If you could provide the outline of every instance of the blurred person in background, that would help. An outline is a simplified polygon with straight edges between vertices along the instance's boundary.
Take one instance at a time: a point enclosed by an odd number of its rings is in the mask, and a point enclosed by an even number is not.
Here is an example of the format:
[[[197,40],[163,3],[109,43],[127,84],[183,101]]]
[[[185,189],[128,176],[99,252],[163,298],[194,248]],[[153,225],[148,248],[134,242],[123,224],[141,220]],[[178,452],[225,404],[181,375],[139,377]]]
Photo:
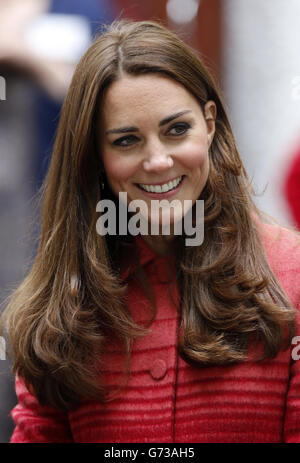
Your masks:
[[[219,91],[203,63],[176,35],[154,22],[117,22],[94,42],[77,66],[63,106],[50,165],[45,181],[42,212],[42,232],[38,253],[30,271],[11,299],[4,316],[14,357],[18,403],[12,412],[15,428],[10,442],[300,442],[300,368],[298,352],[294,350],[294,335],[300,335],[298,310],[300,306],[300,235],[270,223],[251,199],[252,188],[238,152],[230,124]],[[195,247],[185,245],[186,235],[141,233],[137,237],[125,233],[97,234],[98,200],[109,200],[119,213],[122,205],[116,201],[121,191],[127,193],[129,200],[144,201],[151,208],[151,201],[164,198],[181,202],[204,200],[204,241]],[[171,216],[172,227],[185,218],[181,211]],[[128,226],[126,213],[120,220],[122,227]],[[149,224],[153,219],[151,211],[146,220]]]
[[[296,154],[293,158],[287,173],[286,180],[284,186],[284,191],[285,197],[287,201],[294,221],[296,226],[300,231],[300,148],[296,153]]]
[[[26,74],[39,86],[35,89],[39,92],[34,103],[37,110],[36,120],[38,141],[37,184],[40,185],[47,167],[45,160],[51,148],[61,105],[77,62],[103,23],[110,23],[114,16],[113,3],[106,0],[88,0],[84,2],[77,0],[3,0],[0,5],[0,65]]]
[[[1,0],[0,5],[0,74],[6,85],[6,99],[0,102],[0,192],[1,240],[0,302],[4,301],[6,295],[24,274],[26,264],[36,250],[34,242],[25,242],[24,236],[29,233],[29,223],[39,218],[33,216],[31,200],[40,187],[46,171],[61,107],[76,64],[91,42],[94,35],[104,23],[110,23],[114,16],[113,3],[106,0],[88,0],[83,2],[78,0]],[[13,383],[9,377],[9,361],[0,361],[0,393],[1,397],[0,414],[0,441],[7,441],[11,432],[11,422],[8,413],[15,398],[13,390]],[[39,223],[33,223],[36,234]]]

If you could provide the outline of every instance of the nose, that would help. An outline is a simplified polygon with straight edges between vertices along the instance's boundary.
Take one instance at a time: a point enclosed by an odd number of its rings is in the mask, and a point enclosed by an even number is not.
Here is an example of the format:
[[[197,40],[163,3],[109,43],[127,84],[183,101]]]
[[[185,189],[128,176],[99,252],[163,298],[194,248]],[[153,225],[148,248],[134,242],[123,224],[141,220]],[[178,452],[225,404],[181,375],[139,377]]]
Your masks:
[[[174,165],[173,161],[172,156],[166,148],[162,144],[156,143],[151,146],[148,146],[147,154],[143,162],[143,167],[145,171],[150,172],[154,172],[158,173],[167,170]]]

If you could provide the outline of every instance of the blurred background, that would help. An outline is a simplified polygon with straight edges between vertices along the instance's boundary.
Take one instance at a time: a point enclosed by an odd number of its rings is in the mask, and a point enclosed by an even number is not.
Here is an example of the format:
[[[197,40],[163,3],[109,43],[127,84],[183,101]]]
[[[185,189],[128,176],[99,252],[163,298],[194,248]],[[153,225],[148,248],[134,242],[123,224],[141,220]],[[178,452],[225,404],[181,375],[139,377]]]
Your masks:
[[[136,20],[151,19],[158,20],[177,33],[200,54],[217,81],[221,89],[242,158],[257,194],[254,198],[258,206],[284,225],[300,227],[300,4],[297,0],[272,0],[161,0],[143,1],[123,0],[0,0],[0,251],[1,255],[0,278],[0,303],[3,310],[7,297],[24,277],[35,254],[37,243],[31,238],[38,236],[39,222],[36,204],[37,193],[47,170],[61,106],[76,64],[104,23],[108,24],[116,18],[130,18]],[[0,442],[8,442],[13,428],[9,413],[16,401],[10,360],[0,352]]]

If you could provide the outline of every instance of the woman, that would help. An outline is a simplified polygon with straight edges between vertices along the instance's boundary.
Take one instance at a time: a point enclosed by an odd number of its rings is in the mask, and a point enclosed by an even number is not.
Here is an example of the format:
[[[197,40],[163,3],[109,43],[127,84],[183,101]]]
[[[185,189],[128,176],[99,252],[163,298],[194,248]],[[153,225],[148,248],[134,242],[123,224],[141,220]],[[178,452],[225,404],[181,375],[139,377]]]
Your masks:
[[[296,234],[265,223],[251,199],[251,188],[237,150],[224,107],[212,78],[193,52],[168,30],[153,22],[117,22],[98,38],[79,63],[64,104],[43,197],[41,239],[38,253],[30,273],[16,292],[5,313],[6,324],[14,356],[14,371],[17,375],[16,387],[19,403],[11,413],[16,425],[11,442],[287,442],[300,440],[300,377],[298,362],[292,356],[297,328],[295,308],[300,302],[299,238]],[[150,205],[155,199],[177,200],[177,206],[170,214],[170,234],[164,234],[163,219],[169,209],[166,204],[157,219],[158,235],[147,232],[128,234],[121,215],[107,216],[113,227],[97,226],[105,205],[113,211],[124,208],[119,193],[129,206],[137,200],[147,206],[138,223],[155,221]],[[186,245],[186,233],[175,234],[176,225],[185,220],[184,201],[191,201],[193,224],[200,218],[195,213],[197,201],[204,201],[204,239],[200,245]]]

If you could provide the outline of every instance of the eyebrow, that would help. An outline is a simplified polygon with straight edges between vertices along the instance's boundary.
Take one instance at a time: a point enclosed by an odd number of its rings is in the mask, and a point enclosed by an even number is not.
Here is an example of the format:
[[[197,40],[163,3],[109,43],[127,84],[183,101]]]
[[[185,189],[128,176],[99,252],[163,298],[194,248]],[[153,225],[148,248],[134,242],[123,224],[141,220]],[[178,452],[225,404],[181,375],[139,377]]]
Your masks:
[[[106,135],[111,134],[116,134],[132,132],[138,132],[139,130],[137,127],[133,126],[129,126],[127,127],[122,127],[114,129],[109,130],[105,132]],[[187,113],[191,112],[191,110],[185,110],[171,115],[165,118],[159,122],[159,127],[163,126],[175,119]]]

